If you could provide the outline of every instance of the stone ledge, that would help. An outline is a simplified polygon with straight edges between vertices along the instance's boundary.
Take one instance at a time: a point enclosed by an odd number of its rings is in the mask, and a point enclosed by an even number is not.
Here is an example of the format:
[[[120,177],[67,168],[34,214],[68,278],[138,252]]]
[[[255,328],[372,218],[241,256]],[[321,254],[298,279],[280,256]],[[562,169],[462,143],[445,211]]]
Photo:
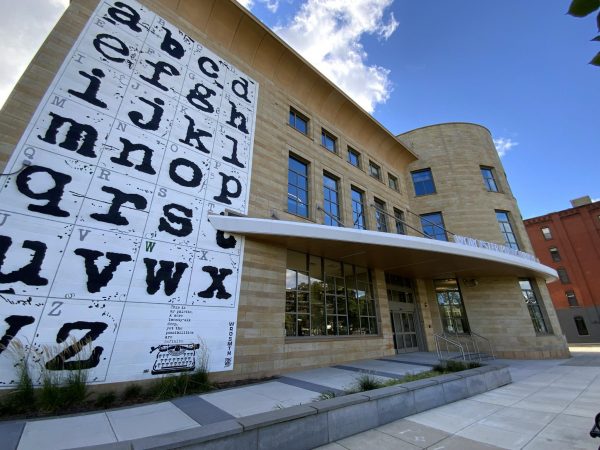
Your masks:
[[[204,426],[161,435],[85,448],[89,450],[120,450],[165,449],[172,448],[217,449],[240,448],[256,450],[278,447],[294,450],[308,449],[327,444],[348,436],[439,406],[459,400],[508,384],[512,381],[507,365],[488,365],[454,374],[448,374],[402,384],[291,407],[236,419],[227,420]]]

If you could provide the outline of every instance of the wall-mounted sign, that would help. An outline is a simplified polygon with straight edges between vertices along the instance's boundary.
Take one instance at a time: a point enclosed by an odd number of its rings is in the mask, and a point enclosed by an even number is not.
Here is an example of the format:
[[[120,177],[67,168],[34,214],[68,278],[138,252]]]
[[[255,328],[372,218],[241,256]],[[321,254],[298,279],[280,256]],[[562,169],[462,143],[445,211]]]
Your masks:
[[[243,252],[243,238],[216,231],[206,217],[220,213],[227,209],[247,213],[258,88],[257,82],[134,0],[101,2],[63,63],[9,161],[0,188],[0,386],[15,384],[14,359],[26,356],[32,368],[62,371],[84,367],[91,382],[102,383],[146,378],[195,368],[202,347],[208,348],[209,371],[232,370]]]

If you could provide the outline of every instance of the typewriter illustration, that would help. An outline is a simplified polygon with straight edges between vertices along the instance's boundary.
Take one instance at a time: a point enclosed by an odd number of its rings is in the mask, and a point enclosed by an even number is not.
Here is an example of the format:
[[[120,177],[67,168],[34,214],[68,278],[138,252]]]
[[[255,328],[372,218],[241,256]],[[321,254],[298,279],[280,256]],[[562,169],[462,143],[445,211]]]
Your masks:
[[[166,345],[166,344],[155,347],[151,347],[151,353],[158,349],[158,352],[151,372],[153,375],[157,374],[174,373],[176,372],[191,371],[195,369],[196,354],[195,350],[199,348],[199,344],[188,344]]]

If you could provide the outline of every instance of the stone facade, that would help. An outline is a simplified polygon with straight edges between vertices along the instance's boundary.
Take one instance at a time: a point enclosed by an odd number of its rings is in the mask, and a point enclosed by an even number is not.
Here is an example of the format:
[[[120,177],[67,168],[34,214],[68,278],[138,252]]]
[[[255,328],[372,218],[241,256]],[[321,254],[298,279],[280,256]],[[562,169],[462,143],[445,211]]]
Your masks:
[[[340,185],[341,216],[344,226],[352,226],[350,190],[353,185],[364,192],[367,228],[375,229],[374,197],[384,201],[390,214],[396,208],[406,212],[407,224],[420,230],[418,214],[441,211],[447,229],[455,233],[497,243],[504,243],[494,213],[495,209],[509,211],[521,250],[532,251],[521,217],[488,131],[482,127],[470,124],[446,124],[420,129],[395,137],[242,8],[233,2],[216,0],[144,0],[143,4],[254,78],[260,84],[249,208],[249,217],[324,223],[322,177],[324,172],[336,177]],[[377,305],[379,335],[335,337],[286,337],[284,325],[286,248],[247,238],[241,286],[234,370],[215,375],[222,380],[264,377],[303,367],[316,367],[364,358],[372,358],[395,354],[384,273],[380,268],[372,267]],[[567,357],[568,351],[543,280],[535,280],[552,334],[542,336],[535,333],[516,277],[481,278],[473,288],[463,284],[461,274],[444,272],[439,278],[458,278],[472,330],[491,339],[497,355],[518,358]],[[4,166],[61,63],[96,5],[96,1],[74,0],[29,66],[0,113],[0,168]],[[290,153],[309,163],[309,218],[303,218],[287,212],[287,162]],[[442,330],[432,279],[415,280],[424,350],[434,350],[433,334]],[[438,194],[418,197],[414,195],[410,171],[431,167]],[[501,193],[487,192],[483,187],[479,166],[494,167]],[[287,124],[290,107],[308,118],[309,129],[306,135]],[[321,144],[321,129],[336,137],[337,153],[328,152]],[[354,167],[347,161],[349,146],[361,153],[361,168]],[[382,177],[379,181],[368,174],[370,160],[381,168]],[[401,181],[398,192],[388,185],[389,173]],[[388,216],[388,227],[394,227]]]

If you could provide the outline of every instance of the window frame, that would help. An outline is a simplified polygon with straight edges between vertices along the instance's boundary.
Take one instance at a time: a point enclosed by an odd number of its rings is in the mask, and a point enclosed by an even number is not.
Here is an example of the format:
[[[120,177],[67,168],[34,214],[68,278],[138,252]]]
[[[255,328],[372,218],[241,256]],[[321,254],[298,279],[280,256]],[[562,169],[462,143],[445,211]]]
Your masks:
[[[406,229],[405,223],[406,219],[405,216],[404,211],[394,207],[393,209],[394,215],[394,219],[396,231],[396,234],[405,235],[407,234]]]
[[[505,241],[504,245],[515,250],[520,250],[519,241],[513,227],[510,212],[505,210],[494,210],[495,212],[496,219],[499,225],[501,234],[503,235]],[[498,215],[503,213],[507,221],[501,221]],[[514,242],[510,242],[509,236],[512,236]],[[504,223],[506,226],[502,227]],[[508,230],[506,229],[508,226]]]
[[[328,172],[324,171],[323,174],[323,203],[324,217],[323,221],[325,225],[343,227],[342,216],[341,218],[342,210],[342,206],[340,200],[340,179]],[[326,180],[332,181],[335,185],[335,190],[326,184]],[[331,210],[332,204],[337,210],[337,215],[333,214]],[[335,201],[331,200],[331,193],[335,194]]]
[[[544,226],[546,227],[541,227],[540,230],[545,240],[552,240],[553,238],[553,236],[550,227]],[[545,231],[546,229],[547,231],[547,232]]]
[[[287,196],[286,211],[291,214],[301,217],[309,219],[311,215],[310,212],[310,163],[307,161],[289,152],[288,157],[288,181]],[[306,207],[306,215],[302,214],[298,212],[298,208],[296,205],[295,211],[289,209],[290,201],[290,185],[296,188],[297,190],[301,189],[306,192],[306,204],[298,200],[299,196],[295,195],[296,199],[291,199],[291,201],[302,204]],[[298,185],[292,184],[290,180],[290,171],[294,172],[297,177],[304,177],[306,180],[306,189],[304,190]],[[302,165],[306,168],[306,174],[302,174],[297,172],[291,168],[290,160],[293,160]]]
[[[547,250],[549,250],[550,255],[553,262],[561,262],[562,258],[561,259],[560,253],[557,247],[551,247]]]
[[[445,223],[443,218],[443,214],[440,210],[435,212],[427,213],[419,215],[420,219],[421,229],[424,235],[432,239],[442,241],[449,242],[447,231],[445,227]],[[438,232],[432,235],[426,232],[424,227],[423,218],[428,222],[427,226]],[[429,220],[429,217],[438,216],[439,214],[440,220],[440,224],[438,224]],[[445,239],[438,239],[437,236],[442,236],[442,232]]]
[[[471,332],[470,326],[462,293],[457,279],[434,279],[433,282],[435,295],[443,330],[453,333],[462,334],[467,334]],[[441,303],[441,297],[445,297],[448,301],[448,305]],[[459,321],[462,330],[460,332],[455,325]],[[453,287],[444,286],[441,284],[453,284]],[[452,320],[448,320],[451,316]],[[455,295],[450,295],[451,292]]]
[[[483,180],[484,186],[488,192],[492,192],[499,193],[500,191],[495,175],[495,168],[488,166],[480,166],[480,172],[482,176]],[[486,177],[485,171],[489,174],[489,177]],[[491,184],[489,183],[491,179]]]
[[[567,271],[565,267],[560,267],[556,269],[561,284],[571,284],[570,278]]]
[[[585,324],[585,319],[582,315],[578,315],[573,317],[573,318],[577,332],[579,336],[588,336],[590,335],[589,330],[586,323]],[[586,333],[581,333],[584,329]]]
[[[354,186],[351,186],[350,193],[351,202],[353,225],[353,229],[358,229],[367,230],[367,218],[365,212],[365,192],[362,190]],[[353,196],[353,192],[359,195],[359,200],[361,201],[356,201]],[[360,205],[361,210],[359,212],[355,209],[355,205]],[[362,222],[362,225],[358,225],[359,218]]]
[[[432,168],[424,168],[426,169],[421,169],[410,172],[414,190],[415,196],[419,196],[432,195],[437,193],[437,189],[435,183]],[[414,177],[425,173],[429,173],[429,179],[422,181],[416,181]],[[424,188],[422,193],[420,188],[418,190],[418,186],[425,186],[428,188]],[[429,186],[430,181],[431,190],[426,186]]]
[[[400,186],[399,177],[389,172],[388,173],[388,187],[393,190],[397,192],[400,192]],[[394,184],[394,186],[391,185]]]
[[[578,307],[580,306],[577,298],[574,291],[572,290],[566,290],[565,293],[569,307]]]
[[[381,232],[389,232],[387,221],[387,207],[386,202],[374,196],[375,212],[375,225],[376,231]]]
[[[337,137],[330,132],[323,128],[321,130],[321,146],[331,153],[338,154],[338,141]],[[327,144],[327,140],[331,141],[332,148],[329,148]]]
[[[307,136],[309,135],[309,123],[310,121],[308,117],[300,112],[294,107],[290,106],[289,114],[288,123],[292,128],[304,135]],[[296,119],[299,119],[305,123],[306,131],[302,131],[301,129],[297,127],[296,123]],[[292,122],[292,117],[294,118],[293,123]]]
[[[381,182],[382,182],[382,170],[380,165],[376,163],[372,160],[369,160],[368,171],[369,176]],[[376,171],[377,175],[374,175],[372,169],[376,169]]]
[[[362,169],[361,157],[361,153],[349,146],[348,147],[347,149],[348,153],[347,162],[353,166],[359,169]],[[350,155],[354,155],[356,158],[356,164],[354,164],[351,160]]]
[[[541,302],[541,296],[534,281],[528,278],[519,278],[519,286],[522,296],[525,301],[532,323],[536,335],[551,335],[552,331],[550,325],[544,306]],[[525,283],[525,282],[529,284],[529,288],[524,288],[521,283]],[[526,294],[531,293],[531,296]]]

